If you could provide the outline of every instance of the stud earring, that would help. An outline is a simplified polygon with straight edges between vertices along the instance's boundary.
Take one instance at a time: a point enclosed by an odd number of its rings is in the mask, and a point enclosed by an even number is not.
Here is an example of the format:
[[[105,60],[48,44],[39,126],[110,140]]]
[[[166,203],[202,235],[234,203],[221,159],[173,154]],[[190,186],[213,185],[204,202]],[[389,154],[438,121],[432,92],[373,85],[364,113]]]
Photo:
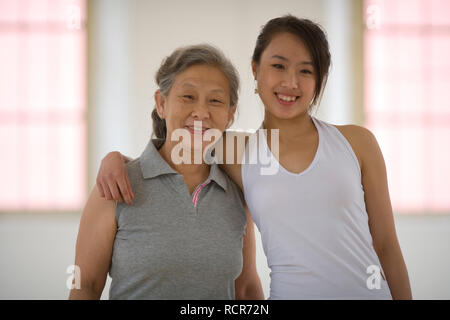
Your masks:
[[[254,93],[257,94],[258,94],[257,82],[255,78],[255,86]]]

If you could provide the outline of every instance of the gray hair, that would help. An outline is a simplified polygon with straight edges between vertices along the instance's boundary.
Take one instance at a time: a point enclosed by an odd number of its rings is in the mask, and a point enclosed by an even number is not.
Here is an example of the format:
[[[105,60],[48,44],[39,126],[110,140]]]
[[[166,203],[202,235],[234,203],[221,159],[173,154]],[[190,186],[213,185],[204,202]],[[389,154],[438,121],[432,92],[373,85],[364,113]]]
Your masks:
[[[155,76],[156,82],[162,95],[167,96],[174,82],[176,76],[191,66],[204,64],[218,67],[224,74],[229,81],[230,91],[230,106],[237,106],[239,86],[239,76],[237,71],[233,65],[218,48],[208,44],[199,44],[178,48],[169,56],[165,58]],[[155,108],[152,113],[153,127],[153,132],[156,137],[162,139],[166,139],[167,130],[165,120],[160,118]]]

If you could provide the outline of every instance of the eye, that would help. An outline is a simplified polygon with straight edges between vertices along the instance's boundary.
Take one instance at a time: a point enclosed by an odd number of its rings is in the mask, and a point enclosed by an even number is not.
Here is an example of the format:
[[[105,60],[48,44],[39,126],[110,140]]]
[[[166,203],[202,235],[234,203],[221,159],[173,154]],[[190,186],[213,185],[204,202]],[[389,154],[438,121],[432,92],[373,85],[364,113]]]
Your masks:
[[[281,64],[272,64],[273,67],[277,69],[282,70],[284,69],[284,66]]]
[[[307,69],[303,69],[302,71],[301,69],[301,73],[308,74],[312,74],[312,71],[311,71]]]
[[[188,100],[192,100],[195,98],[191,95],[183,95],[183,99],[184,98]]]
[[[224,103],[220,100],[216,99],[211,99],[211,102],[214,104],[222,104]]]

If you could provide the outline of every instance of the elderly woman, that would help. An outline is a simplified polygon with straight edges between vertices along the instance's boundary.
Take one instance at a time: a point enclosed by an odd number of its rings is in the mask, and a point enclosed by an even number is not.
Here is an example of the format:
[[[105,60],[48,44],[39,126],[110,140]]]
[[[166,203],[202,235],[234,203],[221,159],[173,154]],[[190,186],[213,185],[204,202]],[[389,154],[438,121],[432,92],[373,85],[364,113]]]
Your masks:
[[[108,272],[112,278],[109,297],[116,299],[264,299],[259,278],[256,271],[253,223],[246,224],[247,216],[241,191],[215,163],[211,165],[205,162],[178,161],[180,142],[170,139],[181,130],[187,134],[188,140],[181,143],[184,159],[193,159],[195,152],[203,152],[208,147],[203,138],[211,129],[222,134],[232,121],[236,110],[239,82],[237,72],[219,50],[207,45],[181,47],[164,60],[156,75],[156,81],[159,87],[155,94],[156,109],[152,112],[154,132],[157,138],[150,141],[141,156],[127,164],[127,172],[135,197],[132,206],[102,198],[97,188],[93,189],[82,215],[77,242],[75,263],[81,270],[81,289],[71,289],[70,299],[100,299]]]

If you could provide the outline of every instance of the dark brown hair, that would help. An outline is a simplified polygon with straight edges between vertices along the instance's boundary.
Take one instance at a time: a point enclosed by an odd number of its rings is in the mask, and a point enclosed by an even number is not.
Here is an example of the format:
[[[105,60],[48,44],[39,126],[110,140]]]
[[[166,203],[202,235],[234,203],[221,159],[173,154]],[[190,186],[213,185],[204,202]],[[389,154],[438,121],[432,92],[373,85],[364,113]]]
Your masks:
[[[269,44],[275,35],[287,32],[297,36],[304,44],[307,48],[311,56],[316,77],[316,84],[313,102],[313,105],[317,104],[321,96],[327,80],[331,59],[327,37],[325,32],[320,25],[307,19],[300,19],[292,15],[286,15],[281,17],[275,18],[267,22],[263,27],[257,39],[256,45],[253,53],[252,60],[258,67],[262,54]]]

